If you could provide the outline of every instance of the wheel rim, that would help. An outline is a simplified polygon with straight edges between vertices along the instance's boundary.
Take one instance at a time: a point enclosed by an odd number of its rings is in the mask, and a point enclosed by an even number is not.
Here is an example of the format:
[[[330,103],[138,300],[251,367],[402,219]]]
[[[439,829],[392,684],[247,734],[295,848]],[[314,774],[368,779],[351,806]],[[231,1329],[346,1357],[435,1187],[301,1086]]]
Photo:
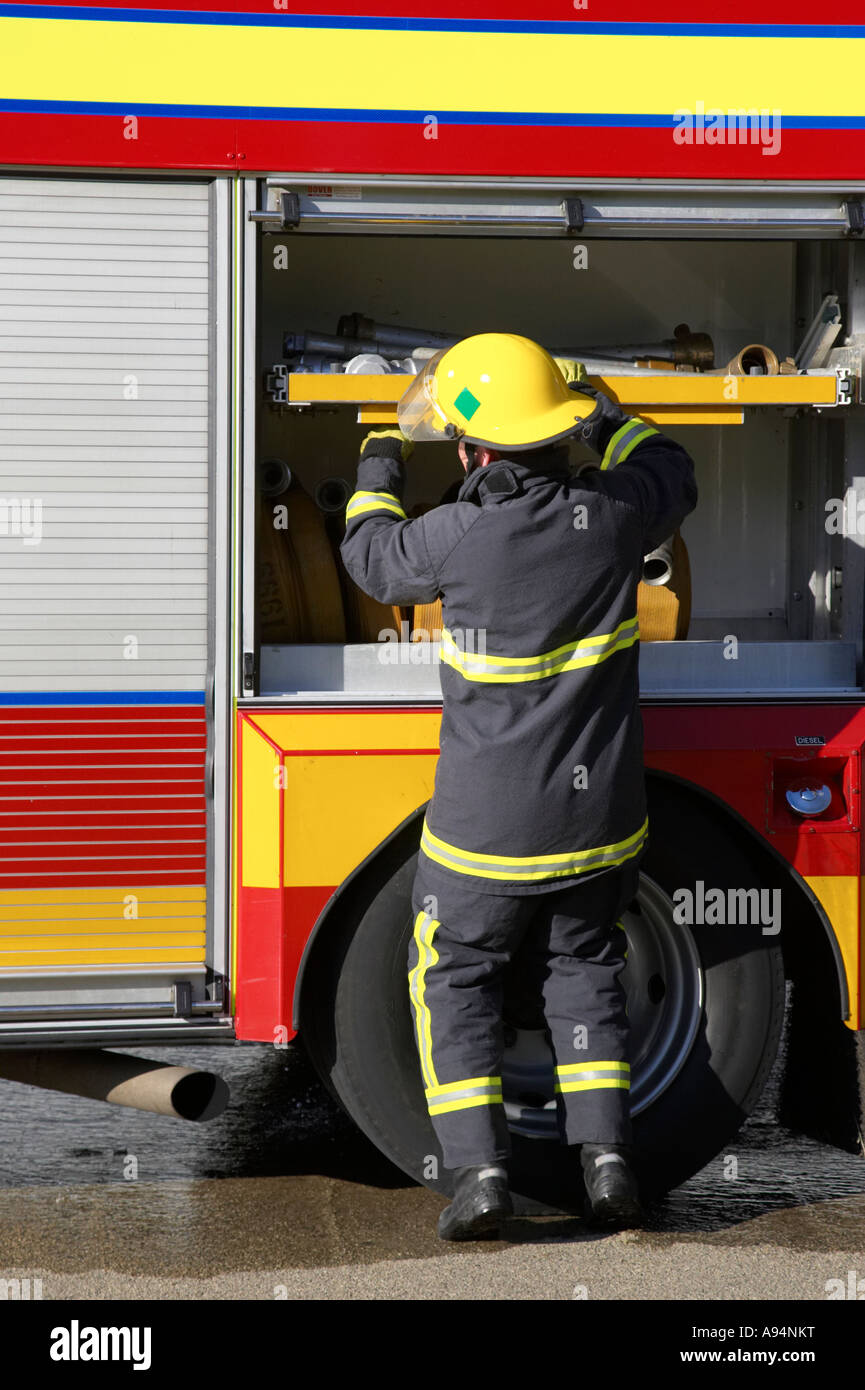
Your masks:
[[[621,917],[628,939],[628,959],[622,978],[628,997],[628,1013],[631,1026],[631,1115],[637,1115],[651,1105],[671,1085],[689,1055],[699,1027],[703,1003],[703,973],[691,929],[673,921],[673,902],[654,880],[641,873],[636,901]],[[542,1029],[507,1027],[502,1075],[505,1108],[510,1129],[529,1138],[558,1139],[552,1054]]]

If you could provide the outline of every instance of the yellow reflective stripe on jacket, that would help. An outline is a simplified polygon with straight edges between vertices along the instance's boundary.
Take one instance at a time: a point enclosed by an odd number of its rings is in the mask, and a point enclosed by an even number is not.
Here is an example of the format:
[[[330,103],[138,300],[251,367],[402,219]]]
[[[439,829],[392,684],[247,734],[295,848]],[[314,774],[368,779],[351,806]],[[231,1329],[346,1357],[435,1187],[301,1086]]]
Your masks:
[[[477,877],[505,880],[519,880],[532,881],[571,876],[594,869],[616,865],[637,854],[643,846],[648,833],[648,817],[638,830],[624,840],[592,849],[543,856],[513,857],[477,854],[446,843],[433,834],[424,820],[420,849],[429,858],[454,871]]]
[[[427,1087],[425,1091],[428,1110],[431,1116],[484,1105],[503,1103],[502,1086],[501,1077],[477,1077],[455,1082]]]
[[[415,1015],[417,1041],[422,1073],[425,1085],[433,1087],[438,1083],[432,1057],[431,1016],[425,1001],[426,971],[438,962],[439,957],[433,946],[433,938],[440,922],[421,911],[416,917],[413,934],[418,953],[418,962],[409,975],[409,992]]]
[[[647,438],[660,432],[639,418],[633,418],[620,427],[610,438],[600,466],[603,469],[613,468],[626,459],[637,445]]]
[[[395,495],[384,492],[358,491],[351,496],[346,507],[346,522],[362,514],[384,510],[393,514],[402,519],[408,519],[399,499]]]
[[[627,1062],[606,1060],[594,1061],[555,1067],[556,1079],[555,1089],[557,1093],[566,1093],[594,1089],[606,1089],[611,1088],[630,1089],[630,1066]]]
[[[440,659],[456,670],[467,680],[491,683],[516,683],[532,681],[600,663],[616,652],[631,646],[639,639],[638,616],[634,616],[621,622],[612,633],[599,634],[570,643],[548,652],[528,657],[493,656],[462,649],[447,629],[442,630]]]

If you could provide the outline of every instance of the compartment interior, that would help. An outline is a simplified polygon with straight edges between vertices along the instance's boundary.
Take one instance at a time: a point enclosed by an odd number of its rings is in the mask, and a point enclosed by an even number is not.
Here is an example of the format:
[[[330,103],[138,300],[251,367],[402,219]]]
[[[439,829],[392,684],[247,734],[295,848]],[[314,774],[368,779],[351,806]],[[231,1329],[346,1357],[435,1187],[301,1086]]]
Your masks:
[[[593,239],[586,244],[586,269],[575,269],[575,238],[294,233],[258,236],[256,490],[273,477],[277,459],[311,498],[327,479],[342,479],[348,492],[354,489],[358,447],[372,425],[359,425],[352,405],[296,410],[272,405],[263,386],[270,365],[283,362],[283,337],[287,331],[336,334],[339,317],[356,311],[375,321],[463,335],[485,331],[520,331],[554,350],[669,339],[680,322],[713,337],[716,368],[724,366],[746,343],[765,343],[782,359],[795,353],[821,295],[839,286],[820,282],[828,263],[819,244],[786,241]],[[691,570],[691,616],[685,640],[641,644],[641,672],[645,690],[851,689],[859,685],[860,653],[841,628],[842,595],[861,612],[861,577],[855,594],[844,589],[844,565],[856,543],[826,532],[825,502],[844,493],[843,427],[826,412],[748,406],[743,425],[659,426],[693,454],[700,493],[699,506],[681,527]],[[292,696],[308,693],[435,694],[439,684],[433,656],[407,652],[383,662],[368,625],[360,635],[342,590],[346,632],[333,628],[333,601],[308,614],[294,641],[279,641],[279,626],[262,620],[269,593],[260,516],[256,563],[259,693]],[[407,466],[406,508],[436,504],[463,476],[455,445],[419,445]],[[718,648],[731,636],[737,640],[737,660],[718,659]],[[336,512],[326,519],[332,547],[337,544],[341,517]],[[383,628],[395,628],[396,615],[381,613]]]

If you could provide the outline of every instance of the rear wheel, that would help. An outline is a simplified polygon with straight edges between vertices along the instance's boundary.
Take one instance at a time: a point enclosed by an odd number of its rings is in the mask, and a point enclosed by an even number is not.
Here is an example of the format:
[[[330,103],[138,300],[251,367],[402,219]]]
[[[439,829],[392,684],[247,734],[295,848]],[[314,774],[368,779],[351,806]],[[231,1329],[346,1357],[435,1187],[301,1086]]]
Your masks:
[[[631,1024],[632,1106],[636,1160],[645,1197],[656,1196],[684,1181],[711,1160],[731,1138],[756,1104],[775,1058],[783,1020],[784,982],[779,938],[762,934],[760,925],[684,926],[674,923],[672,893],[702,878],[707,888],[760,888],[756,871],[736,843],[719,840],[716,820],[689,798],[686,815],[670,786],[650,783],[651,846],[642,862],[639,893],[622,920],[630,943],[625,979]],[[407,952],[412,928],[411,891],[416,863],[416,839],[406,838],[401,862],[393,866],[312,986],[316,1017],[300,1023],[315,1064],[360,1128],[393,1162],[417,1180],[448,1193],[451,1187],[425,1106],[407,993]],[[559,1144],[555,1123],[552,1060],[540,1020],[510,1014],[506,1003],[506,1049],[503,1065],[503,1087],[513,1149],[510,1171],[512,1191],[526,1202],[578,1211],[582,1199],[573,1154]],[[321,1026],[330,999],[330,1026]]]

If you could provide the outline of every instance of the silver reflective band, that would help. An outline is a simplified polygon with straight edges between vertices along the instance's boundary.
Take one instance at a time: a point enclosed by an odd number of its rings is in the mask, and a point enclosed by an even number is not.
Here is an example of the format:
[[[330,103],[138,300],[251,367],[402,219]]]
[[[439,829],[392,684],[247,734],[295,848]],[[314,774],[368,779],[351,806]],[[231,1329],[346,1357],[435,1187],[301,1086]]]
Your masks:
[[[503,856],[483,855],[460,849],[441,840],[431,832],[425,820],[421,840],[421,850],[429,858],[451,869],[471,876],[501,880],[522,880],[529,881],[570,876],[596,868],[617,864],[639,853],[648,834],[648,817],[635,833],[619,842],[590,849],[555,855],[511,858]]]
[[[603,470],[613,468],[627,457],[641,441],[660,432],[639,418],[635,417],[619,428],[610,438],[600,466]]]
[[[428,1111],[431,1116],[448,1112],[452,1112],[486,1105],[503,1104],[502,1086],[501,1077],[475,1077],[463,1081],[427,1087],[425,1093]]]
[[[444,1104],[456,1100],[467,1099],[480,1096],[492,1096],[501,1095],[502,1088],[501,1083],[492,1082],[485,1085],[463,1087],[455,1084],[453,1088],[440,1087],[428,1088],[426,1094],[430,1104]]]
[[[635,644],[639,638],[638,616],[634,616],[621,622],[612,633],[600,634],[569,643],[552,651],[529,657],[515,657],[480,654],[461,648],[447,629],[442,630],[441,661],[456,670],[467,680],[491,683],[516,683],[532,681],[597,664],[619,651]]]
[[[346,509],[346,523],[360,515],[375,512],[385,511],[396,516],[400,519],[407,520],[406,514],[399,500],[395,495],[386,492],[360,491],[354,493],[349,499]]]
[[[575,1073],[564,1074],[558,1073],[559,1080],[570,1081],[597,1081],[614,1079],[628,1081],[628,1073],[623,1070],[588,1070]]]

